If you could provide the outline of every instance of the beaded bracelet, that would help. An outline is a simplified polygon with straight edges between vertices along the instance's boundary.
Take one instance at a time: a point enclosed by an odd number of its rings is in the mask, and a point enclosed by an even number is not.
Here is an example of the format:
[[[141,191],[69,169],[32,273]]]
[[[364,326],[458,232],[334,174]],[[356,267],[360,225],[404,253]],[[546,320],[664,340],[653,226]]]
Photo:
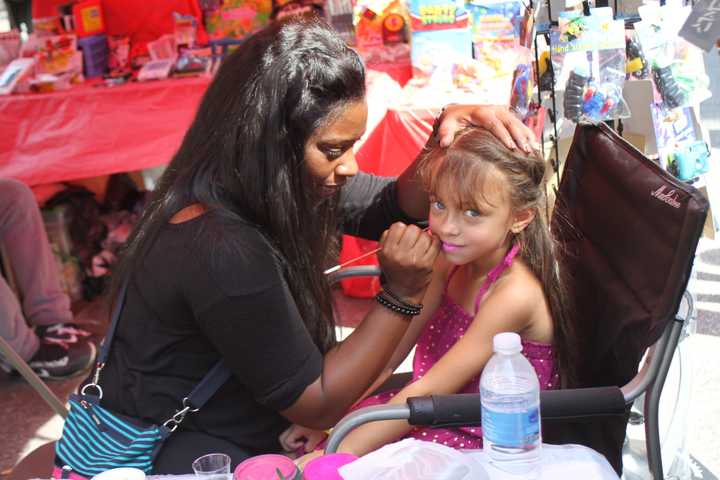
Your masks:
[[[383,285],[382,287],[382,291],[402,306],[412,309],[418,309],[422,310],[424,304],[415,304],[409,303],[404,300],[398,295]]]
[[[385,296],[384,292],[379,292],[375,297],[376,301],[382,306],[402,315],[409,316],[414,316],[419,315],[421,311],[421,307],[411,307],[397,304],[392,301]]]

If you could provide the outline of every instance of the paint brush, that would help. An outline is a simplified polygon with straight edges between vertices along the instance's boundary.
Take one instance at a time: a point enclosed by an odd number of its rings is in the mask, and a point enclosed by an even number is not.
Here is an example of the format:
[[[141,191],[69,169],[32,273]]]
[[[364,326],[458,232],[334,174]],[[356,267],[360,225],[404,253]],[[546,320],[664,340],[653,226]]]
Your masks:
[[[332,267],[322,272],[326,275],[331,274],[345,267],[346,266],[368,257],[382,250],[382,246],[372,250],[342,263]],[[422,230],[424,232],[430,230],[427,226]],[[424,224],[426,225],[428,222],[419,222],[421,226]]]

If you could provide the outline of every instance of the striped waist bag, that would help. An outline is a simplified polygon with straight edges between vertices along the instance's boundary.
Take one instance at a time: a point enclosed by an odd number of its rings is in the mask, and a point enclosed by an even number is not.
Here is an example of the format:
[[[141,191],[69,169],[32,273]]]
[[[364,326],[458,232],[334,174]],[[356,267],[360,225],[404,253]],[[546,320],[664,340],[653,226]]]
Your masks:
[[[56,461],[62,466],[70,466],[74,472],[86,477],[91,477],[109,469],[123,467],[139,468],[149,474],[152,469],[154,460],[163,442],[172,431],[164,425],[145,425],[134,419],[111,412],[99,405],[99,397],[88,395],[70,395],[70,412],[65,422],[62,436],[56,444]]]

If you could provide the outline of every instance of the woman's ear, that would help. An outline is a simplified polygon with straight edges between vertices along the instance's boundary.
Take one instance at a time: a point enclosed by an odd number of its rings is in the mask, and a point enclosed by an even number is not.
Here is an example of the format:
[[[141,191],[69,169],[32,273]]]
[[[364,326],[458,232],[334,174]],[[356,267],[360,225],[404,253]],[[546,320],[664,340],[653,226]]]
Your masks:
[[[521,232],[534,220],[536,213],[535,209],[531,208],[526,208],[528,209],[523,209],[516,212],[513,218],[513,222],[510,227],[511,232],[514,234],[518,234]]]

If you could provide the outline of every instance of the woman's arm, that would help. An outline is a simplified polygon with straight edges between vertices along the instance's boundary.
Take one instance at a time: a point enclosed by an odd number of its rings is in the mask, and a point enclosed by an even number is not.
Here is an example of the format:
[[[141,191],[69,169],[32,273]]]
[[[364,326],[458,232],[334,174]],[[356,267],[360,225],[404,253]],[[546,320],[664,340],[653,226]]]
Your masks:
[[[368,314],[363,321],[347,339],[332,349],[324,356],[321,376],[310,385],[290,407],[279,412],[292,422],[313,428],[326,428],[332,426],[363,393],[386,366],[396,346],[407,330],[410,319],[378,304]],[[410,303],[421,303],[431,278],[432,266],[439,251],[438,240],[414,226],[395,224],[383,236],[379,242],[382,248],[379,257],[389,288]]]
[[[479,105],[448,105],[441,115],[437,132],[437,139],[441,146],[448,146],[452,141],[456,132],[469,125],[473,125],[488,129],[509,148],[514,149],[519,148],[527,153],[531,152],[533,147],[537,142],[532,131],[504,106]],[[416,174],[418,158],[398,177],[398,199],[401,209],[409,216],[415,218],[427,218],[429,204],[426,192],[422,189]]]
[[[496,333],[508,331],[518,332],[525,329],[537,304],[534,294],[527,295],[527,289],[522,286],[506,282],[496,285],[494,291],[484,300],[466,333],[422,378],[407,386],[391,399],[390,404],[404,404],[409,397],[437,394],[450,394],[458,392],[472,379],[480,373],[492,354],[492,339]],[[408,433],[412,428],[405,420],[376,422],[363,425],[349,434],[340,445],[339,451],[362,455],[370,452],[386,444],[397,440]]]
[[[440,305],[448,273],[449,267],[443,255],[439,255],[434,265],[432,281],[424,297],[423,302],[424,306],[421,314],[413,318],[405,334],[398,344],[387,365],[381,372],[378,378],[356,402],[360,402],[368,396],[373,394],[380,386],[392,376],[395,371],[406,358],[415,345],[427,322]]]

